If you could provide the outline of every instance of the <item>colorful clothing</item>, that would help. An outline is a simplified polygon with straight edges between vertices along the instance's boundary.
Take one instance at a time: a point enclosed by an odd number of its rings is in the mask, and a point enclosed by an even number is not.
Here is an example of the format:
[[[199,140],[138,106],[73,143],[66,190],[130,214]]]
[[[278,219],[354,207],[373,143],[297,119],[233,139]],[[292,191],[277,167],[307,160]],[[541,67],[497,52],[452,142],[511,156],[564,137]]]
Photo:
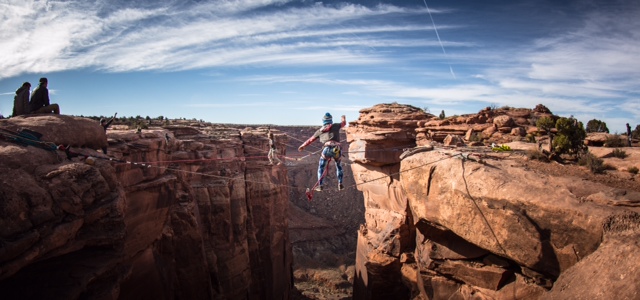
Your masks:
[[[318,177],[319,185],[322,186],[323,181],[323,177],[322,175],[328,163],[332,159],[334,159],[336,166],[336,176],[337,174],[339,184],[342,184],[343,178],[343,169],[341,163],[340,129],[346,126],[346,121],[344,119],[340,124],[336,123],[329,123],[324,125],[314,133],[314,135],[304,142],[300,147],[303,148],[307,146],[319,138],[324,147],[322,150],[318,168]]]

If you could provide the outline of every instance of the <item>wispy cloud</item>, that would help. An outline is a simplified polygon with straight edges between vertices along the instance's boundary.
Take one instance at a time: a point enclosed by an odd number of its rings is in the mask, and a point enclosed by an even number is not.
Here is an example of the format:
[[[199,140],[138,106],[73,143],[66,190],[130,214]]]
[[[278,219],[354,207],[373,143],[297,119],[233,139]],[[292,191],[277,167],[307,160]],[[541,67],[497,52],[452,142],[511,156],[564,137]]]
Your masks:
[[[303,89],[295,88],[290,84],[336,88],[339,97],[389,101],[396,101],[421,106],[468,112],[474,108],[492,104],[531,108],[542,102],[557,113],[575,114],[587,118],[602,118],[603,114],[618,121],[620,115],[640,117],[640,17],[640,7],[632,0],[621,0],[586,13],[579,11],[566,15],[572,26],[563,26],[563,20],[554,20],[554,25],[535,23],[547,31],[531,39],[524,37],[517,43],[501,44],[501,34],[488,30],[477,36],[484,26],[514,26],[511,32],[518,32],[517,24],[501,24],[505,20],[496,19],[465,23],[464,7],[454,9],[429,7],[432,14],[442,14],[436,20],[441,40],[437,39],[425,7],[421,2],[405,7],[398,1],[369,6],[350,3],[290,0],[135,1],[115,0],[38,1],[34,0],[3,0],[0,7],[0,80],[23,74],[85,69],[109,72],[171,71],[200,70],[212,81],[280,86],[274,92],[284,96],[302,93]],[[226,70],[244,68],[288,70],[284,72],[258,72],[271,75],[233,77]],[[272,105],[272,101],[230,104],[209,104],[201,99],[202,104],[187,104],[191,107],[228,107]],[[293,107],[324,109],[307,101]],[[343,105],[343,111],[359,110],[359,105]],[[242,91],[235,96],[241,97],[254,91]],[[451,78],[449,64],[455,72],[455,79]],[[318,68],[308,72],[305,67]],[[304,95],[304,100],[316,95]]]
[[[128,7],[125,1],[121,7],[109,6],[110,1],[70,1],[66,2],[12,1],[4,5],[7,9],[0,20],[2,28],[0,47],[4,59],[0,63],[0,78],[13,76],[28,72],[42,73],[81,68],[93,68],[114,72],[156,70],[185,70],[208,67],[258,64],[285,65],[304,63],[308,65],[332,63],[337,64],[364,64],[380,62],[382,58],[356,51],[358,49],[380,47],[413,47],[430,46],[428,42],[417,40],[354,38],[362,35],[397,32],[432,30],[426,26],[411,25],[401,26],[382,26],[370,25],[347,28],[339,24],[348,21],[394,13],[420,13],[391,5],[381,5],[371,8],[353,4],[331,6],[318,3],[308,6],[292,5],[285,7],[290,1],[239,1],[219,0],[189,6],[173,1],[152,2],[146,7]],[[268,6],[280,6],[281,9],[257,10]]]

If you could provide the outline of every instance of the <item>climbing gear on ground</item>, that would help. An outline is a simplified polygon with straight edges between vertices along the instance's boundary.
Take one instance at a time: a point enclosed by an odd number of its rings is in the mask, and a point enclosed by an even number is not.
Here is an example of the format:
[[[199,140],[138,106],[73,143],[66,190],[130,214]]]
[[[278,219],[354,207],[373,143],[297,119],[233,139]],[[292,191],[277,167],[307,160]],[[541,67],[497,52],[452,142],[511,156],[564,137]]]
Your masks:
[[[2,128],[0,128],[0,137],[10,142],[25,146],[33,146],[41,148],[46,150],[53,151],[57,150],[58,146],[53,143],[41,141],[42,134],[31,130],[26,129],[22,129],[18,132]]]
[[[492,145],[493,146],[492,149],[493,152],[499,152],[512,151],[512,149],[507,145],[494,146]]]

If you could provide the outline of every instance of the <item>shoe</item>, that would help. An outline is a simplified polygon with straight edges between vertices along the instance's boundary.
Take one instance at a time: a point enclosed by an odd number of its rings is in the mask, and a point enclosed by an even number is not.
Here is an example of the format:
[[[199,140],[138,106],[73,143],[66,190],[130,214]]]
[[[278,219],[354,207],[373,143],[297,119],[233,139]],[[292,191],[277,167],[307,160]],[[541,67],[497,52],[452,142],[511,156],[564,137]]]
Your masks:
[[[339,183],[338,186],[338,190],[343,190],[344,188],[344,187],[342,183]]]
[[[322,189],[322,185],[318,185],[314,190],[320,192],[318,191],[322,191],[323,187]]]

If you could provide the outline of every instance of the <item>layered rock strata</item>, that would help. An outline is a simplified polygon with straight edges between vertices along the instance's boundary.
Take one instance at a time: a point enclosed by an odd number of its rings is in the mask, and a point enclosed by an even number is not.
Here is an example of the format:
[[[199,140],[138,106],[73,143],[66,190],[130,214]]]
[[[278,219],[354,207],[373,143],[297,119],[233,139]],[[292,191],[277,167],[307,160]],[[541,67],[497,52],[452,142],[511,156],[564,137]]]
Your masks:
[[[382,104],[361,111],[360,118],[349,125],[348,134],[354,177],[365,198],[365,223],[359,231],[353,299],[565,299],[569,298],[634,299],[640,295],[640,273],[636,267],[640,244],[640,216],[638,207],[624,204],[640,200],[640,193],[630,190],[626,191],[569,177],[555,177],[521,168],[516,158],[490,154],[482,147],[444,148],[436,144],[408,149],[399,155],[394,146],[418,145],[425,113],[417,108],[395,104]]]
[[[65,153],[0,140],[0,196],[0,230],[2,246],[0,250],[0,294],[9,299],[257,299],[288,299],[292,285],[291,269],[292,257],[287,226],[288,204],[287,172],[284,167],[267,165],[266,154],[268,148],[265,130],[251,129],[242,130],[207,126],[172,126],[135,132],[131,130],[109,130],[109,153],[113,160],[91,149],[78,147],[100,148],[106,141],[103,130],[95,121],[67,116],[30,116],[0,121],[2,128],[31,128],[43,134],[42,139],[58,144],[72,145],[70,154],[83,154],[68,160]],[[76,124],[74,128],[58,127],[70,123]],[[86,138],[82,130],[96,133]],[[276,135],[284,143],[285,135]]]
[[[425,145],[435,141],[447,145],[458,145],[462,142],[454,142],[446,141],[447,137],[458,137],[465,140],[462,144],[471,144],[471,142],[502,143],[524,140],[526,136],[530,135],[529,139],[534,139],[543,132],[536,127],[537,120],[546,117],[557,119],[558,117],[552,114],[550,110],[543,105],[539,105],[532,109],[504,107],[496,108],[487,107],[475,114],[469,114],[458,116],[453,116],[441,119],[429,114],[427,120],[422,116],[412,126],[417,127],[417,145]]]

